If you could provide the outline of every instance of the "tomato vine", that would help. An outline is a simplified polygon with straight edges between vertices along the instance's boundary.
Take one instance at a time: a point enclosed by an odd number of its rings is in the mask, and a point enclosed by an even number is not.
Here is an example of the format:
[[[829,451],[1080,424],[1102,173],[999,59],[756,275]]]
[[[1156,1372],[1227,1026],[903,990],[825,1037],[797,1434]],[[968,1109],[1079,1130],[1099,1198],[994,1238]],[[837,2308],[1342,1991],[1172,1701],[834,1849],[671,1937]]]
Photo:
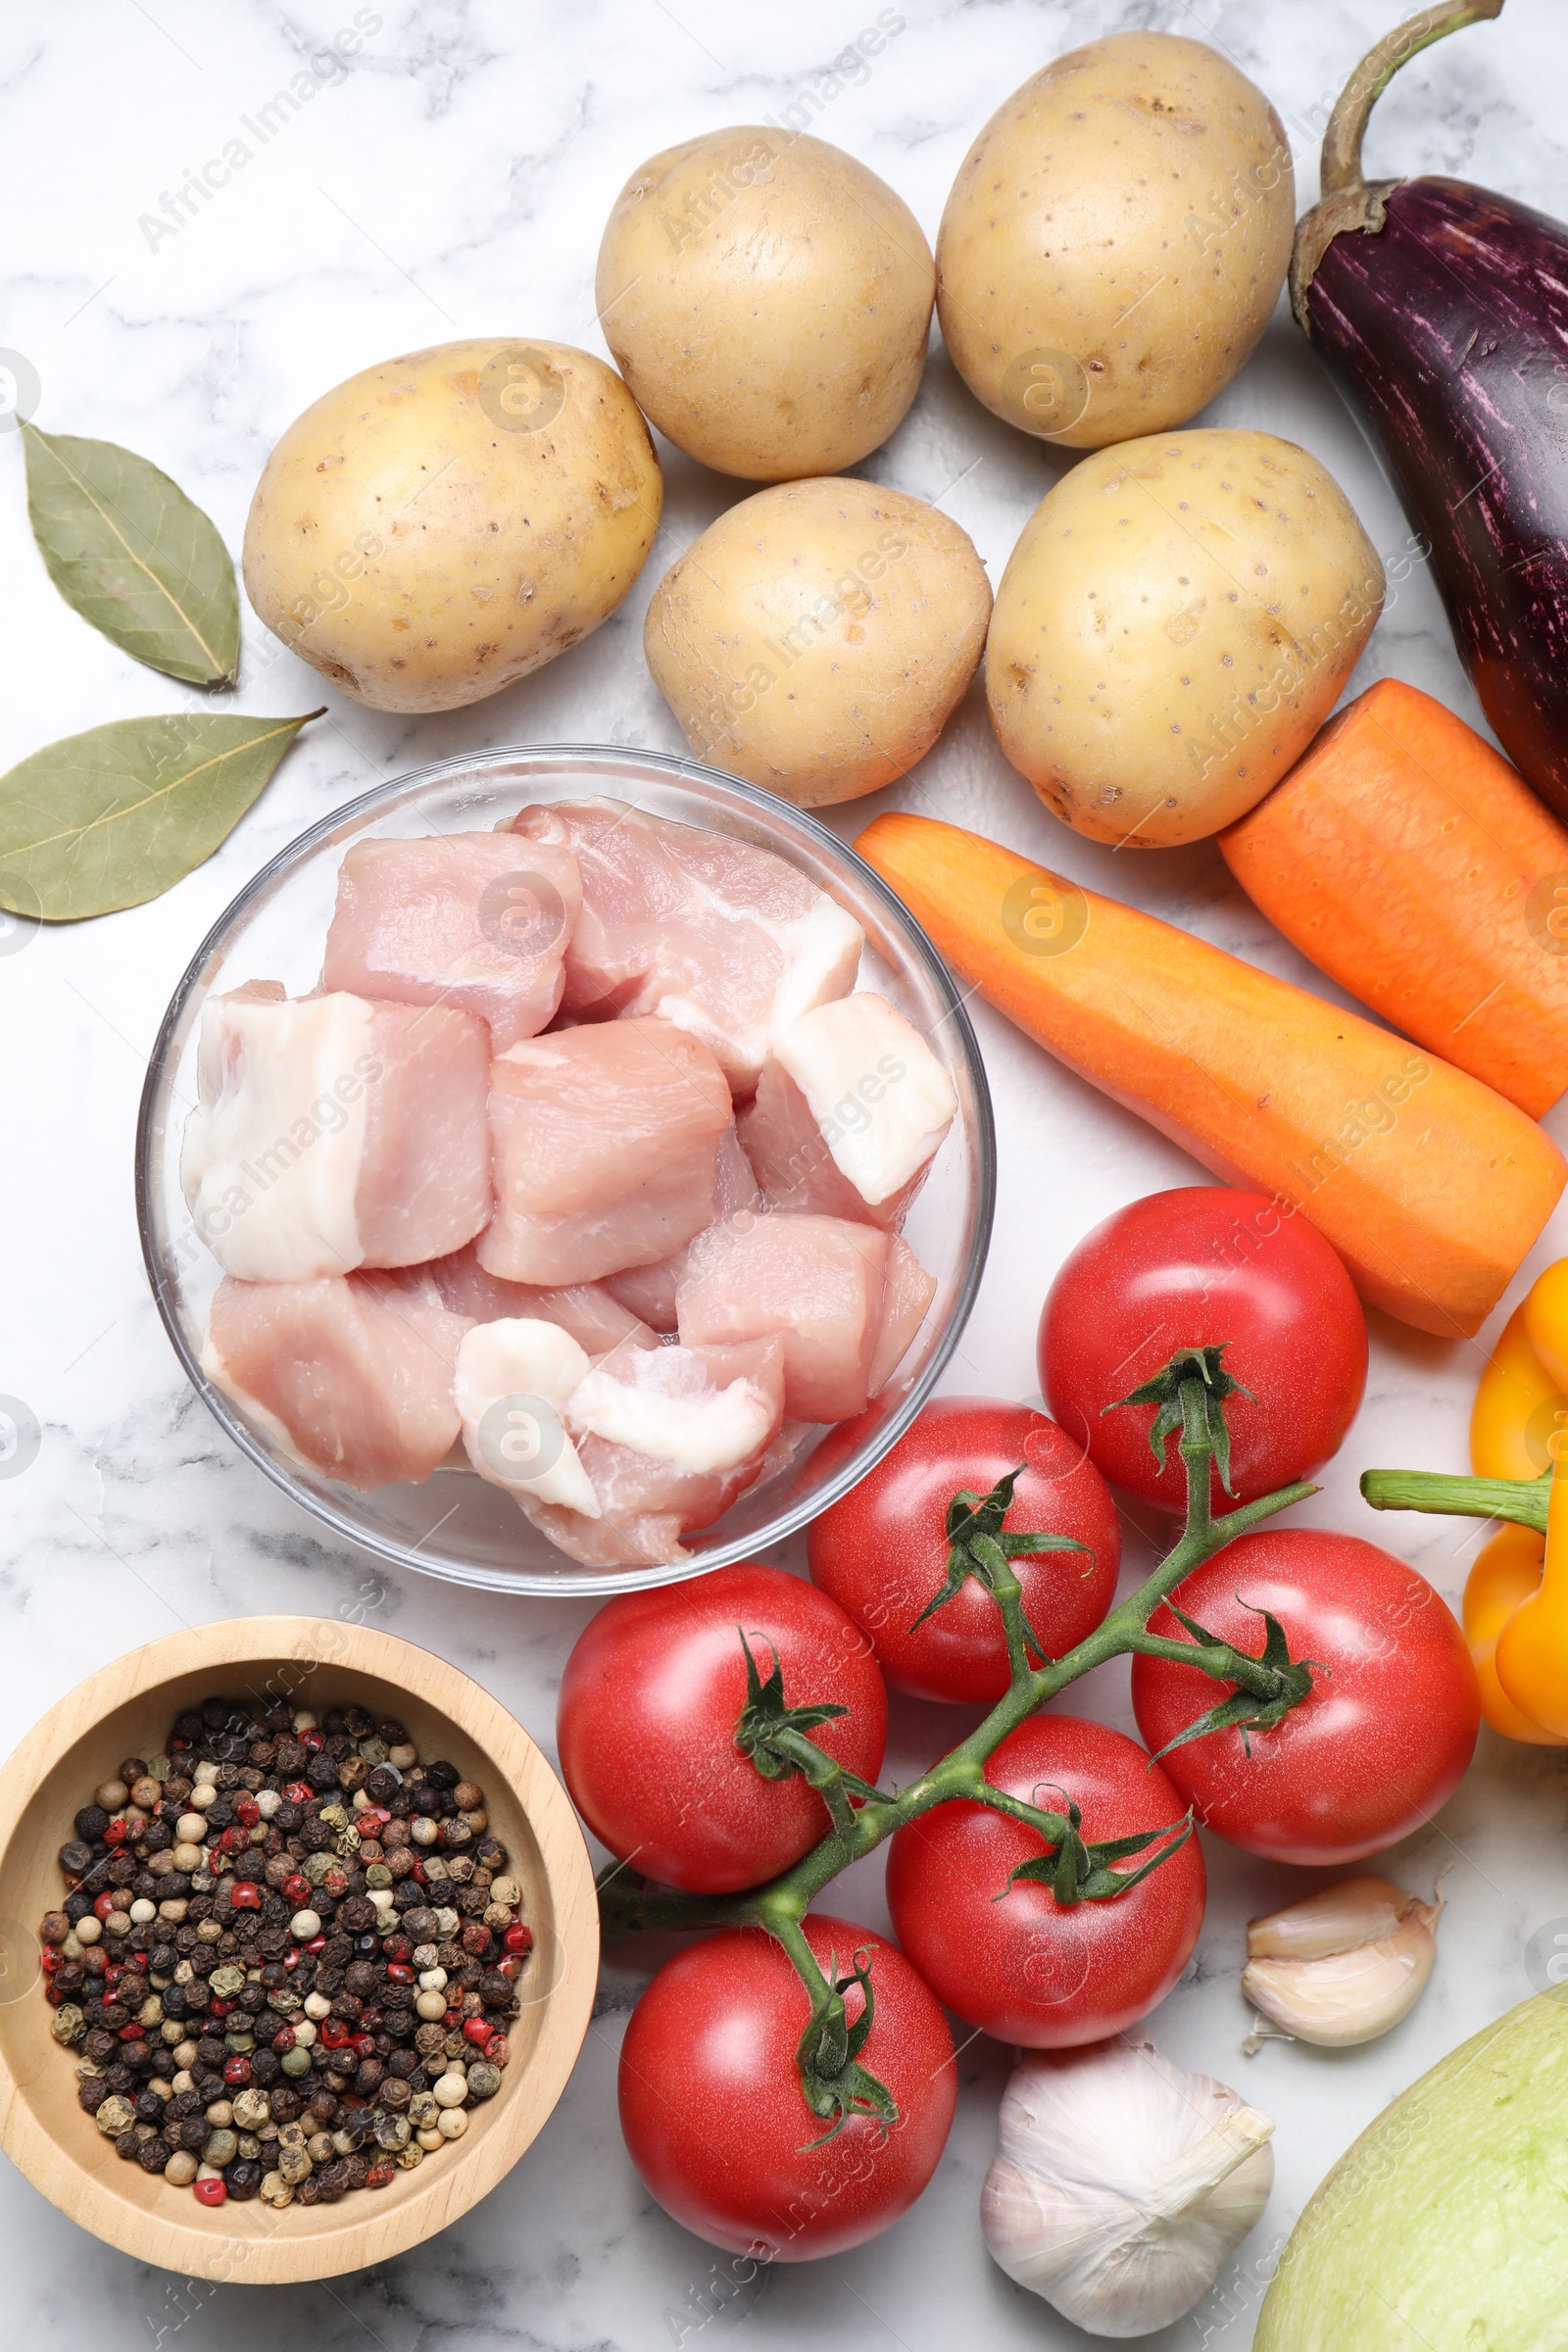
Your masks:
[[[776,1659],[765,1681],[745,1640],[749,1698],[736,1728],[738,1743],[765,1777],[800,1771],[824,1798],[832,1825],[812,1850],[763,1885],[734,1894],[694,1893],[659,1886],[617,1862],[600,1876],[599,1899],[605,1935],[725,1927],[760,1927],[782,1946],[803,1982],[811,2009],[795,2060],[809,2110],[836,2131],[854,2113],[895,2121],[889,2094],[858,2062],[875,1999],[870,1968],[858,1953],[847,1976],[822,1970],[801,1925],[814,1898],[845,1869],[939,1804],[967,1799],[1020,1821],[1039,1835],[1048,1850],[1025,1874],[1048,1882],[1058,1904],[1114,1899],[1175,1852],[1193,1832],[1192,1816],[1133,1837],[1087,1843],[1070,1798],[1060,1812],[1023,1801],[989,1783],[985,1767],[1001,1742],[1042,1705],[1112,1656],[1137,1653],[1192,1666],[1235,1690],[1212,1713],[1216,1724],[1273,1725],[1311,1689],[1311,1661],[1290,1659],[1278,1627],[1270,1623],[1262,1651],[1254,1656],[1193,1626],[1190,1641],[1152,1635],[1148,1621],[1188,1576],[1237,1538],[1317,1491],[1300,1481],[1215,1517],[1211,1508],[1211,1466],[1230,1493],[1225,1399],[1242,1390],[1222,1367],[1223,1346],[1184,1348],[1120,1404],[1154,1403],[1151,1447],[1162,1462],[1166,1438],[1177,1430],[1186,1485],[1185,1522],[1179,1539],[1142,1586],[1060,1658],[1048,1658],[1026,1620],[1013,1555],[1066,1544],[1063,1538],[999,1532],[1013,1490],[1010,1475],[984,1496],[960,1493],[949,1507],[949,1573],[926,1610],[938,1608],[971,1576],[993,1594],[1004,1626],[1010,1686],[973,1732],[918,1778],[890,1794],[851,1775],[811,1741],[808,1729],[836,1710],[787,1703]],[[857,1984],[864,1999],[852,2023],[845,1996]]]

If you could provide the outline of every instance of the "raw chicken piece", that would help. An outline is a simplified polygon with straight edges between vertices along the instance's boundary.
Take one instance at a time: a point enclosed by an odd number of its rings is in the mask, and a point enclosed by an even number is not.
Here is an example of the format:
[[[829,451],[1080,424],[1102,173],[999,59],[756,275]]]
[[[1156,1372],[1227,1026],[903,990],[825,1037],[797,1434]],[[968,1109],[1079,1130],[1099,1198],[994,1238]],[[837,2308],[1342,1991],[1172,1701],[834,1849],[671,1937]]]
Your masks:
[[[578,1437],[579,1453],[601,1510],[598,1521],[521,1498],[528,1517],[562,1549],[585,1564],[677,1563],[689,1556],[679,1541],[686,1532],[710,1525],[758,1476],[783,1416],[784,1354],[776,1334],[743,1346],[646,1350],[626,1346],[599,1363],[566,1401],[564,1418]]]
[[[946,1071],[918,1032],[887,1000],[868,992],[859,992],[807,1012],[778,1038],[761,1073],[755,1102],[741,1116],[741,1136],[769,1206],[862,1220],[890,1228],[901,1222],[956,1112],[956,1101]]]
[[[204,1005],[198,1058],[198,1103],[185,1128],[180,1180],[197,1230],[227,1274],[246,1281],[289,1282],[419,1262],[457,1250],[483,1229],[493,1209],[486,1102],[490,1043],[485,1025],[460,1009],[380,1004],[341,992],[289,1003],[276,983],[252,983]]]
[[[869,1396],[877,1396],[900,1364],[919,1329],[938,1287],[935,1279],[922,1267],[907,1245],[896,1234],[889,1234],[883,1310],[867,1383]]]
[[[568,1396],[590,1371],[589,1356],[567,1333],[549,1321],[510,1318],[477,1325],[466,1333],[458,1351],[455,1394],[466,1452],[479,1476],[516,1495],[559,1506],[591,1520],[600,1516],[600,1505],[561,1414]]]
[[[445,1004],[486,1020],[496,1053],[546,1028],[562,999],[565,946],[581,905],[581,883],[571,855],[544,844],[524,849],[507,835],[483,832],[406,840],[363,840],[348,850],[340,868],[336,908],[326,941],[322,987],[412,1004]]]
[[[584,1283],[555,1288],[510,1282],[481,1268],[473,1244],[453,1254],[415,1271],[434,1286],[434,1294],[450,1310],[484,1323],[513,1318],[540,1320],[559,1326],[592,1358],[630,1339],[643,1348],[657,1345],[656,1332],[613,1297],[607,1285]]]
[[[564,1008],[586,1020],[657,1013],[709,1044],[740,1098],[752,1093],[772,1038],[807,1009],[845,994],[854,984],[863,944],[861,928],[847,911],[778,856],[729,835],[667,822],[605,799],[588,803],[525,808],[514,820],[514,831],[575,856],[582,877],[583,906],[566,951]]]
[[[643,1017],[587,1026],[520,1043],[491,1064],[490,1115],[498,1210],[477,1246],[480,1266],[511,1281],[555,1286],[592,1281],[627,1266],[654,1263],[680,1248],[712,1219],[717,1141],[731,1123],[731,1102],[723,1074],[706,1047],[664,1020]]]
[[[658,1333],[673,1333],[677,1327],[676,1289],[687,1262],[686,1249],[654,1265],[628,1269],[606,1278],[603,1287],[623,1308]],[[734,1126],[720,1138],[716,1157],[713,1223],[744,1210],[760,1208],[763,1199]]]
[[[452,1447],[461,1426],[452,1388],[460,1344],[468,1321],[411,1293],[391,1274],[358,1273],[297,1282],[256,1283],[224,1279],[215,1295],[201,1361],[204,1371],[295,1458],[358,1489],[425,1479]]]
[[[783,1336],[785,1355],[785,1408],[791,1417],[816,1423],[849,1418],[864,1408],[881,1327],[889,1237],[873,1226],[816,1215],[783,1213],[759,1216],[743,1213],[703,1233],[692,1247],[677,1298],[680,1338],[684,1346],[739,1343],[775,1331]]]

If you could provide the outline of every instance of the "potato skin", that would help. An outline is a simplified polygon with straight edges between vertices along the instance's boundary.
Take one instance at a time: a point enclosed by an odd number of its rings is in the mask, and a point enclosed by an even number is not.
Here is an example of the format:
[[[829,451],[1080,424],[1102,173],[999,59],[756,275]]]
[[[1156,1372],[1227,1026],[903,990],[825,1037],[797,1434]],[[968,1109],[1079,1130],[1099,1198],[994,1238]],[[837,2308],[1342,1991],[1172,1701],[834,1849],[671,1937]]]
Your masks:
[[[652,157],[627,182],[612,209],[600,249],[595,293],[603,331],[633,395],[657,426],[685,453],[717,470],[747,479],[776,481],[831,473],[857,462],[887,438],[910,407],[924,368],[936,269],[920,224],[894,191],[857,161],[823,140],[756,126],[740,126],[700,137]]]
[[[285,430],[263,469],[246,523],[242,569],[249,600],[266,625],[353,699],[379,710],[416,712],[459,708],[494,693],[552,660],[607,619],[636,580],[659,527],[663,481],[648,428],[620,378],[599,359],[565,344],[477,337],[413,353],[361,371],[317,401]]]
[[[976,672],[993,600],[981,560],[962,528],[922,500],[856,479],[826,478],[770,487],[727,511],[679,558],[655,590],[644,628],[648,663],[696,755],[804,808],[838,803],[871,792],[906,772],[929,750]]]
[[[1202,429],[1131,441],[1084,459],[1049,493],[1023,529],[1001,581],[986,649],[986,688],[993,725],[1004,752],[1056,815],[1088,838],[1135,847],[1170,846],[1209,836],[1256,805],[1298,758],[1340,697],[1383,607],[1384,566],[1344,493],[1315,457],[1261,431]]]
[[[937,237],[938,307],[943,336],[960,375],[987,409],[1025,431],[1071,447],[1093,448],[1180,425],[1219,392],[1255,348],[1279,296],[1294,240],[1295,190],[1290,146],[1278,115],[1261,91],[1212,47],[1183,36],[1142,31],[1110,35],[1063,55],[1017,89],[983,128],[959,170]]]

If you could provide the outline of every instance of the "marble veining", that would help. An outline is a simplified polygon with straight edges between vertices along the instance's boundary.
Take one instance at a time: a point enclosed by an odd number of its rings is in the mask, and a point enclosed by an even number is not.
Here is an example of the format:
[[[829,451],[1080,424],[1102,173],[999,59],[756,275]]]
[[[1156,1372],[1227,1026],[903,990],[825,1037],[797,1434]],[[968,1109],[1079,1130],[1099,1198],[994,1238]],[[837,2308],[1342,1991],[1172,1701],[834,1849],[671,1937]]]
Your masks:
[[[934,236],[947,189],[975,131],[1019,79],[1063,49],[1112,28],[1149,25],[1212,40],[1266,86],[1290,131],[1304,205],[1326,110],[1365,42],[1400,15],[1396,0],[795,0],[784,8],[665,0],[17,0],[0,15],[0,161],[8,234],[0,343],[37,370],[43,426],[121,440],[171,469],[237,546],[254,477],[281,426],[332,382],[398,350],[485,331],[564,338],[602,351],[590,294],[599,233],[620,183],[652,150],[738,119],[805,123],[882,172]],[[0,1387],[39,1423],[37,1458],[0,1486],[0,1747],[93,1666],[176,1626],[270,1609],[371,1621],[443,1651],[493,1689],[549,1748],[560,1669],[589,1604],[501,1600],[393,1574],[325,1543],[225,1442],[182,1382],[143,1283],[133,1224],[129,1151],[145,1057],[170,992],[199,938],[250,873],[320,813],[378,780],[436,758],[504,742],[577,739],[681,748],[641,658],[641,615],[660,573],[737,491],[667,450],[665,519],[643,579],[612,622],[542,673],[468,710],[422,718],[379,716],[336,697],[220,853],[157,906],[34,938],[0,960],[5,1120]],[[539,2142],[499,2190],[453,2230],[369,2275],[270,2292],[177,2279],[99,2246],[0,2167],[7,2338],[48,2352],[94,2337],[169,2352],[262,2352],[290,2341],[331,2352],[718,2352],[736,2338],[770,2352],[933,2352],[976,2340],[1003,2352],[1087,2341],[989,2263],[975,2215],[1008,2054],[981,2036],[961,2048],[958,2122],[933,2188],[902,2226],[853,2256],[753,2276],[676,2228],[645,2196],[622,2151],[613,2108],[616,2045],[653,1949],[613,1954],[576,2076]],[[1369,2049],[1335,2056],[1274,2041],[1243,2057],[1242,1922],[1291,1895],[1304,1877],[1209,1846],[1211,1902],[1198,1957],[1152,2029],[1175,2060],[1232,2081],[1277,2119],[1278,2185],[1266,2215],[1198,2314],[1151,2343],[1245,2352],[1270,2267],[1312,2184],[1379,2106],[1448,2047],[1530,1990],[1530,1938],[1568,1916],[1564,1764],[1485,1735],[1476,1768],[1436,1824],[1390,1858],[1392,1874],[1424,1890],[1446,1867],[1448,1903],[1434,1984],[1410,2020]],[[1060,1255],[1113,1204],[1195,1174],[1184,1156],[974,1006],[999,1109],[1003,1184],[992,1270],[949,1386],[1033,1396],[1033,1311]],[[1568,157],[1550,95],[1568,82],[1568,19],[1553,0],[1511,0],[1504,18],[1412,62],[1377,111],[1368,168],[1453,172],[1568,216]],[[883,804],[973,824],[1293,979],[1312,975],[1232,885],[1213,848],[1119,857],[1059,829],[1001,758],[975,693],[926,761],[897,788],[833,819],[849,835]],[[1257,355],[1203,419],[1280,431],[1314,451],[1347,488],[1392,572],[1390,606],[1354,680],[1401,675],[1480,721],[1434,591],[1377,462],[1282,307]],[[0,768],[65,732],[203,701],[117,653],[60,603],[29,541],[18,436],[0,430],[0,640],[8,649]],[[1476,1538],[1468,1523],[1371,1516],[1354,1487],[1368,1463],[1458,1467],[1481,1344],[1446,1346],[1374,1315],[1370,1394],[1351,1442],[1299,1518],[1382,1541],[1457,1597]],[[980,412],[938,349],[910,417],[861,472],[942,503],[975,538],[995,583],[1024,518],[1067,463]],[[312,709],[324,689],[247,615],[237,708],[254,714]],[[907,1776],[956,1735],[954,1712],[896,1702],[890,1772]],[[1102,1670],[1071,1702],[1131,1729],[1124,1666]],[[834,1909],[886,1925],[875,1860],[833,1889]],[[1568,1209],[1555,1217],[1490,1331],[1538,1268],[1568,1249]],[[180,204],[176,192],[227,151],[228,178]],[[1128,1522],[1129,1572],[1149,1558],[1149,1532]],[[347,65],[322,63],[340,30],[359,28]],[[888,36],[871,60],[849,46],[877,23]]]

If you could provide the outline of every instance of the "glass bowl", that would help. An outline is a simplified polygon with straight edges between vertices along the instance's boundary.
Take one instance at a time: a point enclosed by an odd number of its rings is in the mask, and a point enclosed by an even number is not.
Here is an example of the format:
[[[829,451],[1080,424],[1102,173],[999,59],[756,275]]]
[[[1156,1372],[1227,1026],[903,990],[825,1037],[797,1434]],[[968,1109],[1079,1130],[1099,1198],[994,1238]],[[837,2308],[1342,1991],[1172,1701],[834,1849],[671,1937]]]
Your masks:
[[[671,1582],[749,1557],[787,1537],[856,1484],[890,1447],[932,1391],[968,1318],[984,1265],[995,1201],[995,1144],[989,1094],[974,1033],[941,960],[916,921],[873,871],[821,824],[769,794],[687,760],[614,747],[546,745],[449,760],[374,789],[327,816],[264,867],[215,925],[180,981],[158,1035],[144,1090],[136,1141],[137,1218],[149,1279],[166,1327],[190,1382],[236,1445],[290,1497],[335,1535],[395,1565],[489,1591],[603,1594]],[[958,1113],[906,1220],[906,1239],[939,1287],[917,1337],[879,1397],[816,1461],[826,1430],[812,1430],[794,1459],[740,1497],[714,1526],[684,1538],[691,1559],[676,1565],[585,1568],[555,1549],[504,1492],[465,1469],[439,1468],[427,1481],[358,1492],[299,1464],[203,1374],[199,1360],[209,1306],[221,1272],[195,1231],[178,1183],[179,1135],[196,1098],[195,1059],[203,1002],[252,979],[281,980],[291,997],[317,988],[343,850],[354,840],[494,828],[528,804],[599,797],[627,802],[653,816],[728,833],[778,854],[852,911],[866,933],[859,982],[884,994],[925,1034],[957,1094]]]

